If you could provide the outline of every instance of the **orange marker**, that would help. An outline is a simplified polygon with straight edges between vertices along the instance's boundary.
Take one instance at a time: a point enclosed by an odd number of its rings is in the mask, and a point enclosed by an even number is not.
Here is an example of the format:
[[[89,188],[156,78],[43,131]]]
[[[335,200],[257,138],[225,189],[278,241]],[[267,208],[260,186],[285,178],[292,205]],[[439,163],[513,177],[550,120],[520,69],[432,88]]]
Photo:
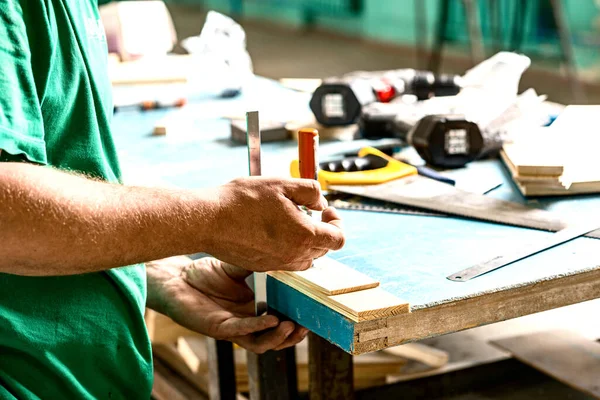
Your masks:
[[[299,168],[300,177],[308,179],[317,179],[317,153],[319,138],[317,129],[305,128],[298,131]]]

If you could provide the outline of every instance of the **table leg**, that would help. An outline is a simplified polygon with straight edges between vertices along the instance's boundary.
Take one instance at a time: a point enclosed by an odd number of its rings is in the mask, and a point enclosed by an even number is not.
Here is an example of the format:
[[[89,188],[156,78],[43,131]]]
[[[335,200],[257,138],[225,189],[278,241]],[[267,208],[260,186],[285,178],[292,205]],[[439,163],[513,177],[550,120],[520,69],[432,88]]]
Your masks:
[[[353,357],[349,354],[314,333],[309,333],[309,394],[310,400],[349,400],[354,398],[353,379]]]
[[[278,351],[269,351],[260,355],[254,353],[248,352],[248,371],[250,398],[252,400],[292,400],[298,398],[298,391],[296,369],[295,347],[291,347],[286,349]]]
[[[208,357],[209,372],[208,387],[210,400],[235,400],[237,396],[236,386],[235,367],[233,348],[233,343],[226,341],[216,340],[207,336],[206,341]]]

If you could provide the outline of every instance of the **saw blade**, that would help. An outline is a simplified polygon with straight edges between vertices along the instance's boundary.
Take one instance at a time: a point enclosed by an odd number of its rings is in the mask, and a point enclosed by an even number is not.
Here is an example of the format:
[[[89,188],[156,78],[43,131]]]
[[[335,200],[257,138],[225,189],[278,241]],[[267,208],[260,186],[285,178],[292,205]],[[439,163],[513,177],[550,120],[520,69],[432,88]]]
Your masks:
[[[368,199],[359,196],[337,193],[333,195],[329,194],[325,197],[327,197],[329,205],[337,209],[344,210],[364,211],[396,214],[443,217],[447,217],[447,214],[431,211],[426,211],[418,208],[406,206],[402,206],[396,203],[372,199]]]
[[[467,192],[450,185],[417,175],[414,175],[380,184],[370,185],[330,185],[330,190],[381,200],[462,217],[502,224],[556,232],[567,227],[567,223],[551,212],[533,208],[527,206],[482,195]],[[585,236],[600,238],[600,230],[596,230]]]

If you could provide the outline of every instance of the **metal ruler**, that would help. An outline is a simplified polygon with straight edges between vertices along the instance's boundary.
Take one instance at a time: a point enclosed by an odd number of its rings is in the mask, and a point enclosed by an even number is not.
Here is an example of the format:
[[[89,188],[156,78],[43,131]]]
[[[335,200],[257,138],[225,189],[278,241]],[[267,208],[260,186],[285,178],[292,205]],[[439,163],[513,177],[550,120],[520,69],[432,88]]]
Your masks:
[[[246,112],[247,134],[247,140],[249,164],[249,172],[250,176],[261,176],[261,138],[259,124],[259,118],[258,111]],[[261,315],[267,311],[267,302],[266,273],[262,272],[253,272],[253,282],[255,298],[255,312],[257,316]]]
[[[579,237],[600,228],[600,223],[597,221],[589,223],[579,224],[566,228],[538,241],[532,243],[505,254],[497,256],[489,260],[450,275],[446,279],[459,282],[464,282],[494,270],[539,253],[551,248]]]

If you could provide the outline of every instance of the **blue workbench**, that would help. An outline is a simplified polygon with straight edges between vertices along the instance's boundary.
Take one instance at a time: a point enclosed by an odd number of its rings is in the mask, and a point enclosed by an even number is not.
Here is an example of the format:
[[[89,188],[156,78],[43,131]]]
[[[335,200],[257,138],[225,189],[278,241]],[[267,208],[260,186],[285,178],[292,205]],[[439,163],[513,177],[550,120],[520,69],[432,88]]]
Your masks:
[[[500,249],[508,249],[551,233],[450,217],[419,216],[359,211],[341,211],[347,236],[345,248],[329,256],[380,281],[382,288],[410,304],[412,313],[379,320],[356,323],[273,278],[268,280],[268,300],[270,306],[350,353],[357,354],[428,337],[465,329],[600,297],[600,239],[581,238],[467,282],[453,282],[446,279],[447,275],[496,255]],[[262,112],[276,97],[280,107],[307,107],[308,96],[281,88],[274,82],[257,77],[246,94],[234,99],[208,99],[196,101],[180,111],[120,112],[115,115],[113,129],[125,176],[137,181],[140,176],[166,184],[187,188],[202,188],[222,184],[237,177],[248,175],[247,148],[230,141],[229,120],[219,118],[217,110],[238,109],[248,103],[247,111],[257,108]],[[487,195],[557,212],[566,218],[597,217],[600,206],[600,196],[527,200],[518,193],[505,169],[498,160],[472,163],[468,168],[492,179],[501,179],[504,185]],[[296,142],[263,144],[263,175],[288,176],[289,163],[297,154]],[[162,136],[151,136],[154,124],[168,112],[177,112],[190,123],[184,131]],[[374,142],[321,142],[320,158]],[[259,98],[264,100],[258,107],[253,107]]]

